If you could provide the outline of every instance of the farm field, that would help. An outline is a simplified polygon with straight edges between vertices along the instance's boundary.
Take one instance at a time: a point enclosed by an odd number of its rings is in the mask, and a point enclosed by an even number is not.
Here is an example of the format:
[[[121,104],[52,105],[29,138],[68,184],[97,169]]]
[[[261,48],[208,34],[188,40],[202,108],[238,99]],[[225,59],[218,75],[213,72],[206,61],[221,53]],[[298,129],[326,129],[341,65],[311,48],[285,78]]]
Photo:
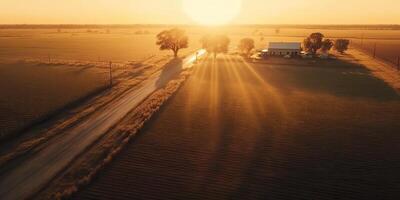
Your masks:
[[[376,57],[391,63],[396,66],[400,69],[399,61],[400,57],[400,40],[380,39],[365,39],[367,40],[355,39],[357,40],[353,40],[353,46],[358,48],[364,50],[364,52],[372,56],[375,50]]]
[[[45,117],[49,114],[56,111],[64,106],[105,87],[108,82],[106,74],[99,69],[87,69],[80,67],[76,67],[65,65],[50,66],[33,63],[21,63],[5,64],[0,65],[0,91],[1,95],[0,104],[0,135],[4,135],[10,132],[17,131]]]
[[[0,57],[2,60],[9,59],[24,59],[31,58],[47,60],[52,59],[86,60],[95,61],[128,61],[142,59],[155,54],[169,54],[169,51],[159,51],[155,43],[155,35],[164,29],[157,27],[145,27],[147,28],[115,29],[109,29],[105,28],[99,29],[12,29],[0,29]],[[348,38],[357,41],[363,37],[367,43],[369,42],[382,41],[382,49],[387,45],[390,46],[390,51],[382,51],[382,54],[394,52],[399,48],[400,38],[400,30],[346,30],[286,28],[279,29],[279,33],[276,33],[276,29],[270,28],[229,27],[217,30],[202,28],[188,27],[184,28],[189,36],[189,49],[184,49],[183,53],[190,52],[201,47],[199,41],[202,35],[206,33],[215,32],[226,34],[231,38],[231,46],[235,46],[242,37],[251,37],[256,40],[256,48],[264,48],[271,41],[296,41],[300,42],[311,33],[316,32],[324,33],[327,38]]]
[[[252,0],[89,0],[0,0],[0,200],[32,199],[121,200],[141,199],[206,200],[275,200],[312,199],[321,200],[344,199],[400,199],[400,16],[400,0],[362,1],[306,0],[274,1]]]
[[[400,195],[398,189],[400,158],[399,136],[400,128],[400,97],[394,89],[381,80],[373,76],[370,71],[358,65],[336,60],[326,62],[322,65],[297,66],[247,63],[239,56],[228,55],[219,57],[215,62],[211,59],[206,60],[194,69],[193,74],[176,94],[145,127],[140,133],[88,187],[76,195],[74,199],[129,199],[133,197],[140,199],[339,199],[398,199]]]
[[[47,29],[0,29],[0,81],[3,86],[0,89],[2,96],[0,103],[0,131],[2,135],[20,129],[56,110],[61,108],[70,103],[104,87],[108,80],[107,71],[107,62],[127,63],[131,62],[140,63],[155,56],[162,56],[171,55],[170,51],[160,51],[155,44],[155,35],[165,28],[148,26],[135,28],[113,28]],[[335,38],[339,37],[350,38],[364,37],[365,47],[371,46],[374,41],[378,41],[378,50],[377,55],[395,63],[400,49],[399,30],[349,30],[282,28],[278,32],[273,28],[235,27],[227,27],[217,31],[228,35],[231,40],[230,50],[234,51],[240,39],[244,37],[252,37],[256,42],[256,49],[264,49],[269,42],[289,41],[300,42],[310,33],[319,31],[330,37]],[[186,30],[189,36],[189,48],[182,50],[179,54],[184,55],[201,47],[199,41],[203,34],[216,31],[215,30],[197,27],[187,27]],[[78,66],[74,63],[86,63]]]
[[[68,33],[51,30],[0,30],[0,85],[0,92],[3,96],[0,100],[0,133],[1,137],[20,130],[58,111],[66,106],[103,89],[109,84],[108,61],[112,61],[126,68],[116,70],[124,72],[133,71],[133,77],[143,74],[143,69],[148,70],[142,63],[155,58],[171,54],[167,51],[160,52],[155,44],[155,34],[139,34],[134,30],[116,30],[112,33],[107,34],[94,30],[89,32],[85,30],[72,30]],[[182,56],[192,51],[195,47],[181,52]]]
[[[153,30],[154,32],[143,34],[138,34],[136,29],[130,30],[110,30],[107,34],[105,29],[95,30],[88,29],[66,30],[59,33],[57,29],[49,30],[45,29],[19,30],[20,29],[12,30],[0,30],[0,58],[5,59],[28,59],[30,58],[47,60],[49,59],[60,59],[90,61],[109,61],[120,62],[138,60],[157,54],[167,54],[170,52],[159,52],[158,48],[155,44],[155,36],[160,29]],[[185,51],[190,51],[197,47],[192,45],[191,49]]]

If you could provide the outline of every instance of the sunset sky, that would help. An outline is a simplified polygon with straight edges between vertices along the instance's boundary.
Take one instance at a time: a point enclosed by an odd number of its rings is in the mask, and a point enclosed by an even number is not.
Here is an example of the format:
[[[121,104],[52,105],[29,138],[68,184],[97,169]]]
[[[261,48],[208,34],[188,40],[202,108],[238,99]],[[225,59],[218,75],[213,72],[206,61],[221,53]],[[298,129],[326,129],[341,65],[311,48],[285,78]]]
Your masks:
[[[0,15],[0,24],[7,24],[116,24],[187,24],[199,22],[194,19],[195,17],[188,15],[188,10],[183,9],[182,0],[1,0]],[[241,8],[230,22],[236,24],[400,24],[400,0],[383,0],[377,1],[355,0],[288,0],[284,1],[270,0],[242,0],[241,4]],[[231,0],[213,0],[227,5],[224,12],[229,12]],[[207,6],[198,7],[197,13],[207,13]]]

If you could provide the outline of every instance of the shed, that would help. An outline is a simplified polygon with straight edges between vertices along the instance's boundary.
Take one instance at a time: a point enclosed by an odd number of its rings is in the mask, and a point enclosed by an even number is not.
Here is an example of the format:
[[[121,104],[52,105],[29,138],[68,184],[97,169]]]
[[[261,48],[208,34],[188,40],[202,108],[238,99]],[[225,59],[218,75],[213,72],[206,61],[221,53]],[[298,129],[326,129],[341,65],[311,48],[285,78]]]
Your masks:
[[[280,55],[282,56],[289,55],[291,56],[300,55],[301,49],[301,43],[299,42],[270,42],[268,48],[268,54],[271,55]]]

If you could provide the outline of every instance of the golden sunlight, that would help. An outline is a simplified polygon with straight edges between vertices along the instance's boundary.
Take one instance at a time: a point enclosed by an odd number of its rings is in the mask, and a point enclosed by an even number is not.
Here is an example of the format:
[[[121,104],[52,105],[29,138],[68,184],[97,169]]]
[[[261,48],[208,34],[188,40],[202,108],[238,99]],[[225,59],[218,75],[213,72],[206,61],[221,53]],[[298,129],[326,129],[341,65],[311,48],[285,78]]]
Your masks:
[[[195,22],[205,25],[220,25],[227,24],[237,16],[241,10],[241,6],[242,0],[201,0],[203,1],[195,0],[183,0],[183,8],[187,15],[191,17]]]

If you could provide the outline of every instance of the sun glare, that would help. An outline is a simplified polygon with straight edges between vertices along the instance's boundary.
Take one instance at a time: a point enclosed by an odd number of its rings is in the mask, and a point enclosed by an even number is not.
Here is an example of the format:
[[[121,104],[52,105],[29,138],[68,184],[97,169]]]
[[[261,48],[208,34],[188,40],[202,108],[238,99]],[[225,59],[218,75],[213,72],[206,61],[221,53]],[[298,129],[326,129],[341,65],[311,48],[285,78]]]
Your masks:
[[[221,25],[229,23],[230,21],[238,15],[241,9],[241,0],[183,0],[183,8],[187,15],[191,17],[195,22],[205,25]]]

